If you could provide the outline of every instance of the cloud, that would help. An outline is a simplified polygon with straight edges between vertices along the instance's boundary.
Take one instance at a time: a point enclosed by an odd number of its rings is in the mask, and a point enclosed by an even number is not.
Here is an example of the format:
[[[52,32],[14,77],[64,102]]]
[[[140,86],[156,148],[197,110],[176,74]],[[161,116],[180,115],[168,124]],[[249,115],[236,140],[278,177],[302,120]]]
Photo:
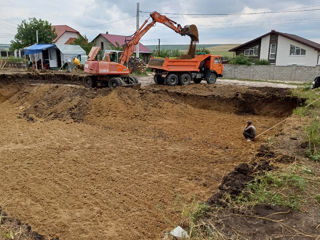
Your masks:
[[[275,14],[251,15],[245,14],[266,11],[284,11],[290,9],[307,9],[311,7],[320,7],[320,3],[315,0],[271,0],[267,1],[247,0],[226,0],[222,1],[212,0],[162,0],[140,0],[140,9],[149,12],[155,10],[164,13],[231,13],[236,15],[228,16],[204,16],[176,15],[168,14],[167,16],[182,25],[193,24],[198,25],[201,43],[219,43],[223,42],[238,43],[257,37],[273,29],[291,33],[315,40],[320,38],[317,23],[319,21],[318,12],[304,12]],[[115,34],[130,35],[134,33],[136,28],[136,1],[122,0],[115,1],[107,0],[53,0],[49,1],[37,0],[9,0],[1,2],[0,15],[0,43],[7,43],[15,36],[17,26],[22,20],[33,17],[45,19],[54,24],[66,24],[76,29],[91,40],[100,33],[107,32]],[[162,24],[158,24],[143,37],[142,42],[148,44],[156,44],[160,37],[162,44],[175,44],[188,43],[190,39],[180,36]],[[144,21],[150,14],[141,12],[140,23]]]

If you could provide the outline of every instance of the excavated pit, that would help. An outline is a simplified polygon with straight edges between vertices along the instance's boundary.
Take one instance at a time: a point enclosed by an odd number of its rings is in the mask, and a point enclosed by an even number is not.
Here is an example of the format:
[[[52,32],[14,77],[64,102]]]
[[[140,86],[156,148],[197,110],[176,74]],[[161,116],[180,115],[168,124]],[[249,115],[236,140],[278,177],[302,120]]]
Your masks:
[[[201,201],[206,201],[216,192],[224,176],[238,165],[249,160],[267,138],[274,135],[279,130],[273,129],[264,136],[249,144],[243,139],[242,130],[247,120],[252,120],[259,133],[269,128],[291,114],[292,110],[304,101],[291,96],[288,90],[200,84],[173,87],[152,85],[143,89],[119,88],[112,91],[108,89],[88,89],[77,85],[46,83],[42,81],[13,77],[0,81],[0,181],[3,185],[0,189],[0,205],[11,216],[29,224],[40,234],[48,236],[57,236],[61,239],[159,239],[164,230],[173,228],[171,224],[178,225],[180,220],[180,203],[189,202],[196,196]]]

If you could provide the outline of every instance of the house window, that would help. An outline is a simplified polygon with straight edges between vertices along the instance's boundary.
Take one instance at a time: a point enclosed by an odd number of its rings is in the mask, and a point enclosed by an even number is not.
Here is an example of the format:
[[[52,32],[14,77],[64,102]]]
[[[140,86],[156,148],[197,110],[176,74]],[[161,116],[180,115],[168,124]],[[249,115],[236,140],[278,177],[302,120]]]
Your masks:
[[[271,42],[270,47],[269,59],[274,60],[276,57],[276,44],[274,43],[272,43]]]
[[[104,42],[101,42],[101,50],[104,50]]]
[[[290,55],[306,55],[306,50],[296,46],[292,45],[290,45]]]
[[[259,45],[255,46],[251,48],[245,49],[244,52],[244,56],[258,56],[258,52],[259,46],[257,46]]]

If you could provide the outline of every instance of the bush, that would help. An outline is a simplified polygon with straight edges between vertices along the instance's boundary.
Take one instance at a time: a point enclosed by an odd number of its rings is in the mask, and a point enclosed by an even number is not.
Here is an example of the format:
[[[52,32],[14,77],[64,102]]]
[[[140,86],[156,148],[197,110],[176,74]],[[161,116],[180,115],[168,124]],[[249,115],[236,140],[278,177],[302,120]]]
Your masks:
[[[243,55],[239,55],[237,56],[229,61],[231,62],[229,63],[233,64],[244,65],[248,65],[248,66],[252,64],[252,63],[249,58],[243,56]]]
[[[196,53],[199,54],[210,54],[211,53],[209,49],[205,48],[200,48],[196,50]]]
[[[260,60],[257,60],[253,61],[255,65],[270,65],[270,62],[268,60],[264,59]]]
[[[320,121],[317,119],[310,124],[310,125],[306,127],[306,132],[308,137],[309,147],[307,154],[309,158],[313,159],[311,160],[319,161],[320,159],[319,147],[320,145]]]

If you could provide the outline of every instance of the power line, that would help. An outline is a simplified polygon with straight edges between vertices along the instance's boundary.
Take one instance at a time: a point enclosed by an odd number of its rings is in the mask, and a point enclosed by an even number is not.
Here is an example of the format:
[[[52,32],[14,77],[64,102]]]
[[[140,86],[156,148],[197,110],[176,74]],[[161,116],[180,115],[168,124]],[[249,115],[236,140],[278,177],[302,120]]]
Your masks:
[[[231,16],[248,15],[252,15],[271,14],[288,13],[307,12],[320,11],[320,8],[316,8],[312,9],[298,9],[294,10],[276,11],[268,11],[249,13],[161,13],[163,14],[170,15],[185,16],[183,15],[194,16]],[[152,12],[144,11],[139,11],[142,13],[150,13]]]

